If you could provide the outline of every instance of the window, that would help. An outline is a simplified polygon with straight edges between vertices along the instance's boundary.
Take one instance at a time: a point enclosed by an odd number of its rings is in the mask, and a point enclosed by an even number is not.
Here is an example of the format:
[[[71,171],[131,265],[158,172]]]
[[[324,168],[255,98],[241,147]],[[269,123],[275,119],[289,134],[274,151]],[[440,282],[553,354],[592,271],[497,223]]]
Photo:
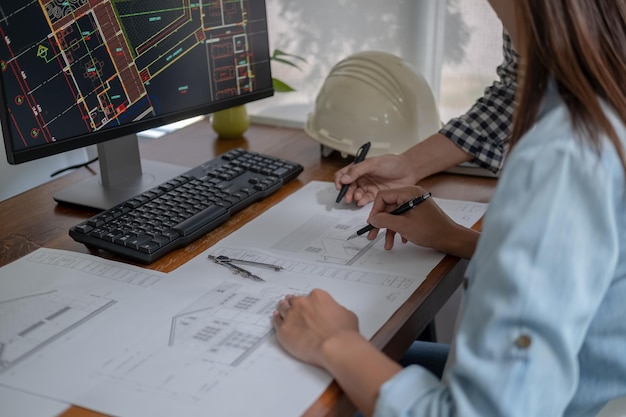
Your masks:
[[[272,64],[273,75],[295,88],[296,92],[278,93],[272,98],[249,104],[249,111],[255,120],[302,127],[326,75],[338,61],[356,52],[367,50],[381,50],[400,56],[419,70],[429,83],[439,101],[440,114],[444,121],[465,111],[496,77],[495,68],[502,61],[501,44],[501,24],[485,0],[388,0],[383,2],[376,0],[320,0],[313,2],[301,0],[267,0],[270,47],[303,56],[308,62],[299,70],[276,63]]]
[[[448,5],[445,22],[443,56],[440,79],[439,96],[439,107],[441,118],[445,121],[463,113],[482,95],[485,87],[490,86],[497,76],[494,69],[503,61],[502,50],[502,26],[486,0],[448,0]]]

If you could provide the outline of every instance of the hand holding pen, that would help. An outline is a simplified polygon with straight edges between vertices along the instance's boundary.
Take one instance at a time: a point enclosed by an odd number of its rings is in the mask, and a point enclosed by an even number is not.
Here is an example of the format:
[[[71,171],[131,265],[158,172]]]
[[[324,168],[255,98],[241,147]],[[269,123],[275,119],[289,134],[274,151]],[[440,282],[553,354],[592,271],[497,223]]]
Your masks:
[[[390,214],[395,215],[400,215],[417,206],[426,200],[431,197],[431,193],[427,192],[417,197],[413,198],[399,206],[397,208],[390,212]],[[362,235],[374,229],[375,228],[372,224],[368,224],[360,229],[346,239],[349,240]]]
[[[357,164],[363,161],[366,157],[371,145],[372,144],[368,141],[358,149],[353,164]],[[336,203],[338,203],[342,200],[349,188],[351,184],[344,184],[341,189],[336,199]]]
[[[368,238],[374,239],[377,234],[378,229],[386,229],[384,236],[384,250],[391,250],[396,242],[396,235],[400,235],[402,243],[410,242],[418,246],[430,248],[465,259],[470,259],[476,247],[480,232],[471,228],[465,227],[455,222],[449,215],[445,213],[433,198],[421,186],[407,186],[378,191],[368,219],[373,226],[366,226],[368,230],[372,230]],[[399,210],[401,205],[405,205],[404,214],[392,216],[391,209]],[[418,210],[412,210],[418,206]]]

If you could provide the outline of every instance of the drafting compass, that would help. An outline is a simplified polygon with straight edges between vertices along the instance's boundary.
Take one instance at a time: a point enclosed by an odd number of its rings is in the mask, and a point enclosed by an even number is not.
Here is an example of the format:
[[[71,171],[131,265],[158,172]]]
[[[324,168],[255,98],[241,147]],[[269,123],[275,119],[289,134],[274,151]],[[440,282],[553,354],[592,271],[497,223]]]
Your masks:
[[[276,271],[283,269],[281,266],[273,264],[259,262],[232,258],[224,255],[215,256],[213,255],[208,255],[208,259],[209,259],[216,263],[224,266],[230,269],[234,273],[243,277],[262,282],[266,281],[259,276],[245,269],[234,264],[237,263],[260,267],[272,269]]]

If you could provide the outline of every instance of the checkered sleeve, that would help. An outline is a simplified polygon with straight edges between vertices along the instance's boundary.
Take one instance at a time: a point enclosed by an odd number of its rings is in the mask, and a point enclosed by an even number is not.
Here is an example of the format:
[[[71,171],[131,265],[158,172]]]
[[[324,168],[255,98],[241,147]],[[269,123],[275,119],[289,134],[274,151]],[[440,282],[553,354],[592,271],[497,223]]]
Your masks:
[[[497,173],[502,166],[507,143],[510,137],[515,96],[517,84],[517,54],[514,50],[508,33],[503,32],[503,48],[504,62],[496,69],[499,79],[485,89],[484,94],[464,115],[451,119],[439,132],[452,140],[465,151],[474,156],[473,162],[482,167]]]

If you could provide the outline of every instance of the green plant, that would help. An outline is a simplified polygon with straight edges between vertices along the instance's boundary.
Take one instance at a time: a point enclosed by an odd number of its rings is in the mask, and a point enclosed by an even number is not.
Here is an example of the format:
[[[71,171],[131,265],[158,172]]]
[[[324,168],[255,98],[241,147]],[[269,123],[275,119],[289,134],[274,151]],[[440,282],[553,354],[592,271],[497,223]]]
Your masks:
[[[298,62],[307,63],[306,59],[300,56],[288,53],[278,49],[275,49],[271,57],[271,60],[287,65],[291,66],[299,70],[303,70],[298,66]],[[276,92],[291,92],[296,90],[289,85],[282,81],[276,78],[273,78],[273,87]]]

